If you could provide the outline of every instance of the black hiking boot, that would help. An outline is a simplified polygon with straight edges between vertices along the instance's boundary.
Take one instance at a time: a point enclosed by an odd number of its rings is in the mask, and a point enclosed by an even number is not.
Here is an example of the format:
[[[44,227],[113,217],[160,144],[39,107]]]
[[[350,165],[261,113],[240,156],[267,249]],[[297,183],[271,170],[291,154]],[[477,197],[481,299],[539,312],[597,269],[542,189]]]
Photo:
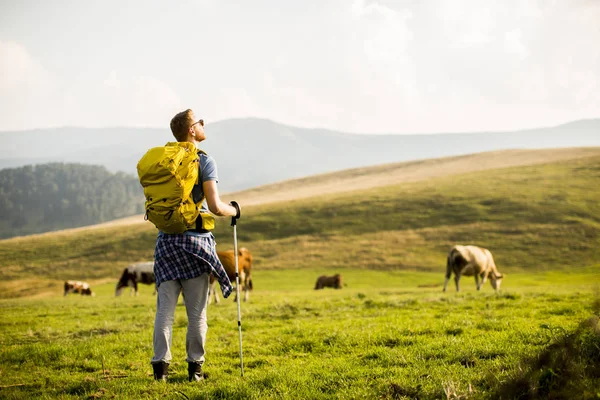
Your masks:
[[[168,377],[168,370],[169,364],[164,362],[158,362],[156,363],[152,363],[154,379],[157,380],[166,382]]]
[[[198,382],[203,380],[204,379],[204,375],[202,372],[202,364],[195,362],[189,362],[188,365],[188,381],[191,382]]]

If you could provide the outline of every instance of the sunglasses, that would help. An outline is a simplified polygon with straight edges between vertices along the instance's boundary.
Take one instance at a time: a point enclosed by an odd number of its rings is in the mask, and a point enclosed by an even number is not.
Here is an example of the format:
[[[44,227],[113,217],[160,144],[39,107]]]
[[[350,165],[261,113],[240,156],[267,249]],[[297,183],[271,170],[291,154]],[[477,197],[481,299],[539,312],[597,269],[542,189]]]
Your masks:
[[[196,124],[200,124],[203,128],[204,127],[204,123],[203,119],[199,119],[199,120],[191,125],[189,126],[191,127]]]

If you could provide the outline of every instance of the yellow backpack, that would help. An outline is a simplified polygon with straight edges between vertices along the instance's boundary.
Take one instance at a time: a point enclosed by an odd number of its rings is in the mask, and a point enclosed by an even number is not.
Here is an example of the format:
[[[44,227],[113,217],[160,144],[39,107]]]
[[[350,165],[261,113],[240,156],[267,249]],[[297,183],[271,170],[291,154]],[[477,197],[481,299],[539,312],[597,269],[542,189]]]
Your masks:
[[[200,213],[200,207],[204,199],[197,203],[193,202],[192,191],[193,187],[198,183],[199,175],[199,158],[198,151],[205,153],[197,149],[191,142],[169,142],[164,146],[152,148],[140,159],[137,165],[138,176],[146,198],[145,207],[146,211],[145,219],[149,220],[161,231],[171,234],[182,233],[189,229],[195,229],[198,216],[202,218],[202,227],[207,230],[214,229],[214,218],[208,213]]]

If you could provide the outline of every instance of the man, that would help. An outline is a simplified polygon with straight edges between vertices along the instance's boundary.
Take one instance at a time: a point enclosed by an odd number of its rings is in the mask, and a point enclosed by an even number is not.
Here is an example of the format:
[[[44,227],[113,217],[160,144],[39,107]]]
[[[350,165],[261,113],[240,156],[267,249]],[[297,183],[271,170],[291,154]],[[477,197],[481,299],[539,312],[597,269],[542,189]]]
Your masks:
[[[232,286],[216,253],[216,242],[211,232],[202,228],[202,219],[198,216],[196,228],[180,234],[168,234],[159,231],[156,243],[154,271],[156,276],[157,294],[157,306],[153,338],[154,355],[151,362],[156,380],[166,381],[171,355],[172,326],[179,293],[183,292],[188,320],[186,343],[189,381],[199,381],[203,379],[202,368],[205,358],[205,345],[207,329],[207,306],[209,286],[209,276],[211,272],[217,277],[224,297],[228,297],[232,291]],[[196,203],[206,199],[202,204],[204,211],[210,210],[214,215],[240,218],[240,207],[234,202],[227,204],[220,199],[217,187],[217,167],[213,158],[200,151],[198,184],[194,186],[192,193]],[[174,116],[170,124],[171,130],[178,142],[191,142],[197,147],[206,138],[203,119],[197,120],[192,110],[188,109]]]

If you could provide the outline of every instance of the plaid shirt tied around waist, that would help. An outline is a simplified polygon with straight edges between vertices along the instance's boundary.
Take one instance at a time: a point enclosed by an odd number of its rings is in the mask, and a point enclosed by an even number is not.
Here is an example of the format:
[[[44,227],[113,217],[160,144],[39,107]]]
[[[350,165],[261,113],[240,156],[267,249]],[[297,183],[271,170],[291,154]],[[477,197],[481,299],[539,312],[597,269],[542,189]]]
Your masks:
[[[195,278],[205,273],[212,273],[219,283],[224,299],[232,293],[233,288],[225,270],[216,253],[216,243],[213,235],[202,235],[192,232],[187,232],[180,234],[166,234],[160,231],[156,243],[154,258],[155,256],[154,270],[157,288],[164,281]]]

